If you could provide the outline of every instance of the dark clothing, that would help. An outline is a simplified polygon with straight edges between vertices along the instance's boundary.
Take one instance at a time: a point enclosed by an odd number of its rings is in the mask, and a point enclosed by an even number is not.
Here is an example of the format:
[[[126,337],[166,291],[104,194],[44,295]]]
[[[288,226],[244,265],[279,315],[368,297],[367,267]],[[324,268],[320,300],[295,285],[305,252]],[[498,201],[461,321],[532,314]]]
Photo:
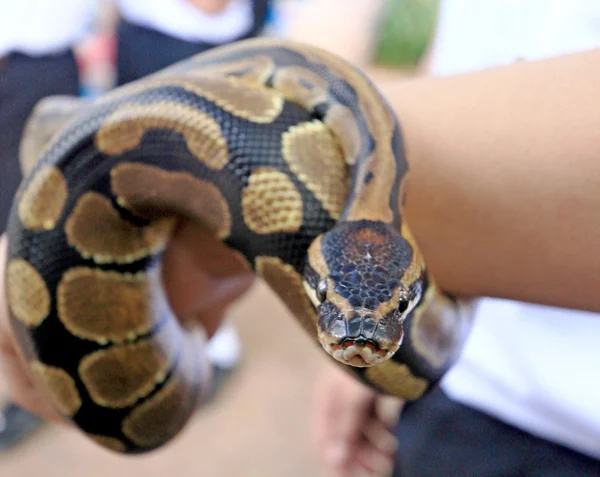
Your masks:
[[[122,85],[153,73],[181,60],[220,45],[215,43],[203,42],[190,42],[176,38],[150,28],[129,22],[122,18],[117,27],[117,85]],[[237,41],[257,36],[265,26],[269,0],[253,0],[254,20],[252,27],[233,41]]]
[[[600,477],[600,461],[591,458],[513,427],[488,415],[449,399],[438,386],[420,401],[408,404],[404,408],[396,430],[399,441],[394,477],[579,477]]]
[[[13,53],[0,60],[0,233],[4,233],[14,195],[22,178],[19,161],[19,147],[24,126],[36,103],[45,97],[55,95],[71,95],[75,96],[79,94],[79,76],[78,67],[73,52],[69,50],[60,54],[34,57],[19,53]],[[0,410],[0,448],[4,449],[14,446],[43,423],[42,419],[9,402],[4,404]]]
[[[73,52],[68,51],[57,55],[34,57],[19,53],[10,54],[0,66],[0,233],[5,230],[8,216],[14,195],[21,179],[18,155],[21,136],[27,118],[38,101],[47,96],[56,95],[79,95],[79,76],[77,64]]]

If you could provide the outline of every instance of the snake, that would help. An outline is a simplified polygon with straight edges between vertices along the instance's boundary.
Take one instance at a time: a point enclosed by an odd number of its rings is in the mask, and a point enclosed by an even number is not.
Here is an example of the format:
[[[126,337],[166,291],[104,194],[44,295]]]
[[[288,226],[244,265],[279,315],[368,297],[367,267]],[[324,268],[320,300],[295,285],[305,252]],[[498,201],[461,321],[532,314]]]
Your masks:
[[[325,49],[286,39],[256,38],[216,47],[92,99],[50,97],[35,107],[25,131],[20,156],[24,177],[15,196],[7,229],[8,251],[5,280],[11,327],[32,380],[45,392],[55,409],[100,446],[123,454],[140,454],[163,447],[181,433],[197,410],[206,372],[195,335],[177,320],[161,281],[161,265],[176,226],[183,219],[199,223],[230,249],[235,260],[266,283],[300,325],[333,362],[379,393],[416,401],[435,385],[458,359],[469,332],[470,320],[466,301],[440,289],[429,272],[417,242],[403,216],[409,171],[399,120],[372,80],[358,67]]]

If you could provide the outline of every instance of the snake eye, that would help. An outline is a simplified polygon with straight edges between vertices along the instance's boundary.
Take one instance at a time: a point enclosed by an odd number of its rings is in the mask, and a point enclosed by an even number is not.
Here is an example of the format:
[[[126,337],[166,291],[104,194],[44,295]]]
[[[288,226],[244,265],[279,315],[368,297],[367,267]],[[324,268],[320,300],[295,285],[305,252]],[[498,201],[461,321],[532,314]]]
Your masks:
[[[319,282],[317,288],[316,295],[317,293],[317,298],[321,304],[325,300],[328,287],[327,281],[328,280],[324,279],[320,281]]]
[[[401,292],[399,299],[398,308],[397,308],[400,313],[404,313],[408,308],[409,304],[409,297],[407,293],[403,292],[402,294]]]

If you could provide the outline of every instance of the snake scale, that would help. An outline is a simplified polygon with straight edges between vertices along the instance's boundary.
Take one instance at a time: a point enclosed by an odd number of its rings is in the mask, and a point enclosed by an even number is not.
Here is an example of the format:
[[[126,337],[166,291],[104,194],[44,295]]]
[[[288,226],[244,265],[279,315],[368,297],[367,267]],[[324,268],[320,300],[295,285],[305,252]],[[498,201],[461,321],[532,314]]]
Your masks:
[[[365,74],[337,56],[312,46],[276,39],[251,39],[213,49],[81,105],[65,103],[64,114],[54,119],[57,132],[37,140],[35,164],[24,164],[25,175],[14,202],[8,230],[9,252],[6,273],[6,289],[13,329],[32,378],[44,388],[57,410],[103,447],[125,453],[143,453],[162,446],[180,433],[196,408],[203,375],[192,336],[176,321],[160,281],[161,260],[178,218],[184,217],[203,224],[272,288],[306,330],[336,362],[376,390],[410,400],[419,399],[458,358],[468,332],[469,319],[461,302],[439,290],[429,275],[418,246],[402,216],[408,170],[399,124],[388,104]],[[30,136],[35,129],[35,112],[27,129]]]

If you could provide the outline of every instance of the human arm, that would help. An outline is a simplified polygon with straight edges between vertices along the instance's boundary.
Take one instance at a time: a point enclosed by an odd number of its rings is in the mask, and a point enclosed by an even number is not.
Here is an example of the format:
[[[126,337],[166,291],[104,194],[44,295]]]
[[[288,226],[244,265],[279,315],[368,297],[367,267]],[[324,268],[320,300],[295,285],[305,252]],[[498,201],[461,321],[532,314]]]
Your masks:
[[[600,253],[595,245],[600,240],[600,143],[597,139],[600,115],[595,98],[599,97],[600,51],[529,64],[521,63],[509,67],[447,78],[419,78],[379,84],[395,110],[403,129],[408,159],[412,170],[406,207],[406,218],[418,240],[433,275],[444,289],[467,296],[490,295],[600,311],[594,274],[600,267]],[[333,474],[362,466],[353,459],[357,453],[377,447],[360,437],[371,418],[370,410],[380,397],[335,369],[326,369],[317,384],[315,410],[317,450]]]
[[[444,78],[421,78],[379,84],[397,114],[403,130],[411,170],[405,216],[417,239],[433,276],[444,289],[460,295],[501,297],[600,312],[600,297],[596,291],[596,273],[600,268],[600,252],[596,246],[600,239],[600,143],[597,132],[600,124],[600,109],[596,100],[600,93],[600,50]]]
[[[406,217],[421,247],[433,276],[443,288],[460,295],[501,297],[600,312],[600,297],[596,294],[594,280],[600,264],[600,252],[595,252],[600,235],[599,205],[600,167],[600,141],[596,140],[600,111],[594,99],[600,94],[600,50],[533,62],[520,62],[510,66],[443,78],[417,78],[382,82],[378,85],[392,105],[403,128],[412,175],[409,183]],[[419,72],[427,72],[429,62],[425,59]],[[349,57],[352,62],[361,65],[361,58]],[[334,48],[333,41],[320,46]]]

